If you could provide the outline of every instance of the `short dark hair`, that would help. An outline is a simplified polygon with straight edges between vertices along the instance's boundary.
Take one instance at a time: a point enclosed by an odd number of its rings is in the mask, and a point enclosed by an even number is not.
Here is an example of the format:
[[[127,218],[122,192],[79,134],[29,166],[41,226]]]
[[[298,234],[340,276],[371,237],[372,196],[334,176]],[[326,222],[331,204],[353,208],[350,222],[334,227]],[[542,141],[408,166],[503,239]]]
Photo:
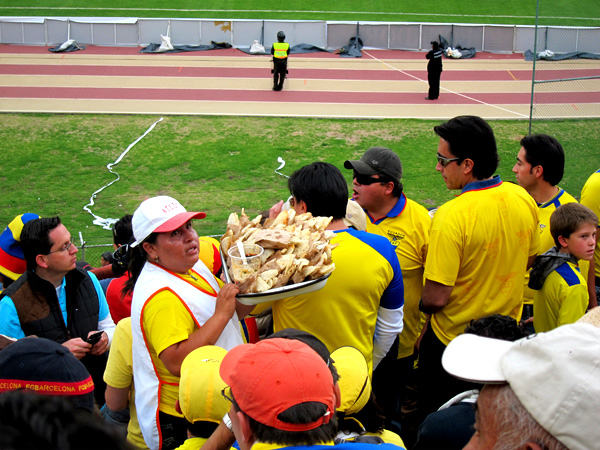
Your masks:
[[[37,266],[36,257],[41,254],[48,254],[53,244],[50,240],[49,236],[50,232],[56,228],[62,223],[59,217],[55,217],[34,219],[24,224],[20,238],[24,256],[28,270],[34,270]]]
[[[135,240],[133,235],[132,226],[132,220],[133,216],[130,214],[124,216],[115,223],[113,227],[113,241],[116,245],[120,246],[132,243]]]
[[[303,431],[287,431],[268,426],[261,423],[246,414],[241,410],[232,393],[233,406],[236,411],[240,411],[245,414],[249,421],[251,431],[258,441],[266,443],[270,443],[289,446],[302,445],[315,445],[321,443],[332,441],[336,437],[338,424],[334,413],[330,419],[329,422],[311,430]],[[279,414],[278,419],[285,422],[295,424],[304,424],[314,422],[324,415],[327,411],[327,405],[319,402],[305,402],[291,407]]]
[[[291,193],[297,201],[304,201],[307,206],[307,210],[314,216],[322,216],[327,217],[332,216],[334,220],[344,219],[346,212],[347,202],[349,197],[348,188],[346,181],[340,170],[332,164],[323,162],[315,162],[294,172],[288,181],[288,187]]]
[[[545,134],[536,134],[523,137],[519,143],[525,150],[525,160],[533,167],[542,166],[543,170],[543,179],[554,187],[563,179],[565,159],[563,149],[560,143],[554,138]]]
[[[125,439],[121,436],[111,427],[91,413],[77,409],[64,397],[56,396],[47,396],[23,390],[1,392],[0,397],[0,448],[5,449],[31,448],[60,449],[64,450],[85,448],[125,450],[130,448]]]
[[[550,230],[556,245],[560,247],[559,237],[569,238],[571,234],[579,229],[583,224],[588,223],[598,227],[598,218],[592,210],[585,206],[575,202],[571,202],[560,206],[553,212],[550,218]]]
[[[461,159],[460,163],[465,159],[470,159],[474,162],[473,174],[476,179],[481,180],[489,178],[493,175],[497,168],[499,163],[499,159],[495,137],[492,129],[488,123],[482,118],[475,116],[458,116],[440,125],[434,127],[434,132],[441,138],[448,142],[451,151],[454,156]]]
[[[468,334],[474,334],[480,336],[487,337],[509,341],[515,341],[527,336],[526,330],[513,318],[507,315],[493,314],[482,318],[471,320],[470,324],[466,327],[464,332]]]

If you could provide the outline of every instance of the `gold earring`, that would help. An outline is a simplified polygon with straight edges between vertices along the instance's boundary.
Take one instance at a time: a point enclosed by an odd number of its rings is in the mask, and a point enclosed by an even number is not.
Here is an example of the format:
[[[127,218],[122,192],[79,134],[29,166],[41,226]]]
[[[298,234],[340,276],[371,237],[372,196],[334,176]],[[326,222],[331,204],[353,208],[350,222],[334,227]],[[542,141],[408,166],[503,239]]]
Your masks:
[[[159,258],[160,257],[156,256],[155,261],[157,264],[159,262]]]

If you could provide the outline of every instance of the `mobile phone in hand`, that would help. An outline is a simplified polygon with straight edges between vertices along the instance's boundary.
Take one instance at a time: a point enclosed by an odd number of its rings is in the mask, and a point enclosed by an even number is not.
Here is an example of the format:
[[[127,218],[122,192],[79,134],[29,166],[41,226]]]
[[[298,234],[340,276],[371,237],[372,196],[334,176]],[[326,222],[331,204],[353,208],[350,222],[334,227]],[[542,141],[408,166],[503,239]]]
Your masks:
[[[94,345],[101,339],[103,332],[104,331],[100,331],[93,334],[92,334],[85,339],[85,341],[93,346]]]

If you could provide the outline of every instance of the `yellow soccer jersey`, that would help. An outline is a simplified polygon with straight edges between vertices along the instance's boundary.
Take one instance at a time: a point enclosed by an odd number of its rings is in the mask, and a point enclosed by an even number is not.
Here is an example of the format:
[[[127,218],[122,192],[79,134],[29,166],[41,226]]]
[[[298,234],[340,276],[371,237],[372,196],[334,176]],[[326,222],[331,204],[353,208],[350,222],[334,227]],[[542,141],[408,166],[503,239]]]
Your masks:
[[[469,183],[458,197],[441,206],[433,217],[430,239],[425,269],[425,278],[454,288],[444,308],[431,316],[431,327],[440,341],[446,345],[466,328],[471,320],[497,313],[519,319],[522,312],[523,281],[529,256],[535,256],[539,248],[538,209],[532,198],[523,188],[511,183],[505,183],[497,176],[491,179]]]
[[[422,294],[423,286],[423,276],[431,223],[431,218],[426,208],[407,198],[403,193],[394,207],[384,218],[372,218],[367,214],[367,232],[381,235],[387,238],[395,248],[399,261],[404,282],[404,307],[403,330],[399,338],[398,358],[408,357],[414,353],[414,346],[421,330],[420,319],[421,314],[418,308],[418,304]]]
[[[553,212],[560,206],[567,203],[576,202],[576,199],[559,187],[559,191],[553,198],[542,204],[538,204],[539,210],[540,244],[538,254],[542,254],[556,245],[550,231],[550,218]],[[528,287],[529,275],[529,271],[527,271],[525,278],[523,300],[525,304],[533,304],[534,291]],[[585,266],[589,269],[589,265]]]
[[[379,306],[393,310],[403,307],[403,289],[402,276],[398,260],[393,248],[385,238],[362,231],[349,229],[337,232],[331,242],[340,244],[332,251],[332,259],[336,266],[325,287],[318,291],[273,302],[273,319],[275,332],[285,328],[294,328],[309,332],[317,337],[332,351],[343,346],[351,346],[357,348],[364,356],[372,371],[373,342]]]
[[[563,325],[573,323],[584,315],[589,303],[589,296],[586,282],[580,271],[579,267],[569,262],[565,262],[548,275],[541,290],[534,291],[534,328],[536,332],[546,332]]]
[[[583,187],[581,194],[581,203],[589,208],[600,218],[600,170],[591,175]],[[597,233],[597,243],[594,255],[595,269],[595,276],[600,278],[600,237]],[[586,273],[582,265],[581,269],[584,274]]]

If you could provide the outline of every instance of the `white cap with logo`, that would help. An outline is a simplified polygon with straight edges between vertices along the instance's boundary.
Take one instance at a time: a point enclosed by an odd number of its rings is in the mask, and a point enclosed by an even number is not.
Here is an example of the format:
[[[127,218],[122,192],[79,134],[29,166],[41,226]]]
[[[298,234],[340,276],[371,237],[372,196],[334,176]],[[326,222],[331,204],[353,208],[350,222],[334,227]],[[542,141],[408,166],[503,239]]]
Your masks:
[[[132,219],[132,225],[135,242],[130,245],[133,247],[140,245],[152,232],[169,232],[178,228],[192,218],[197,218],[201,219],[206,217],[205,212],[188,212],[178,201],[171,197],[167,196],[156,196],[143,201],[135,212]]]

